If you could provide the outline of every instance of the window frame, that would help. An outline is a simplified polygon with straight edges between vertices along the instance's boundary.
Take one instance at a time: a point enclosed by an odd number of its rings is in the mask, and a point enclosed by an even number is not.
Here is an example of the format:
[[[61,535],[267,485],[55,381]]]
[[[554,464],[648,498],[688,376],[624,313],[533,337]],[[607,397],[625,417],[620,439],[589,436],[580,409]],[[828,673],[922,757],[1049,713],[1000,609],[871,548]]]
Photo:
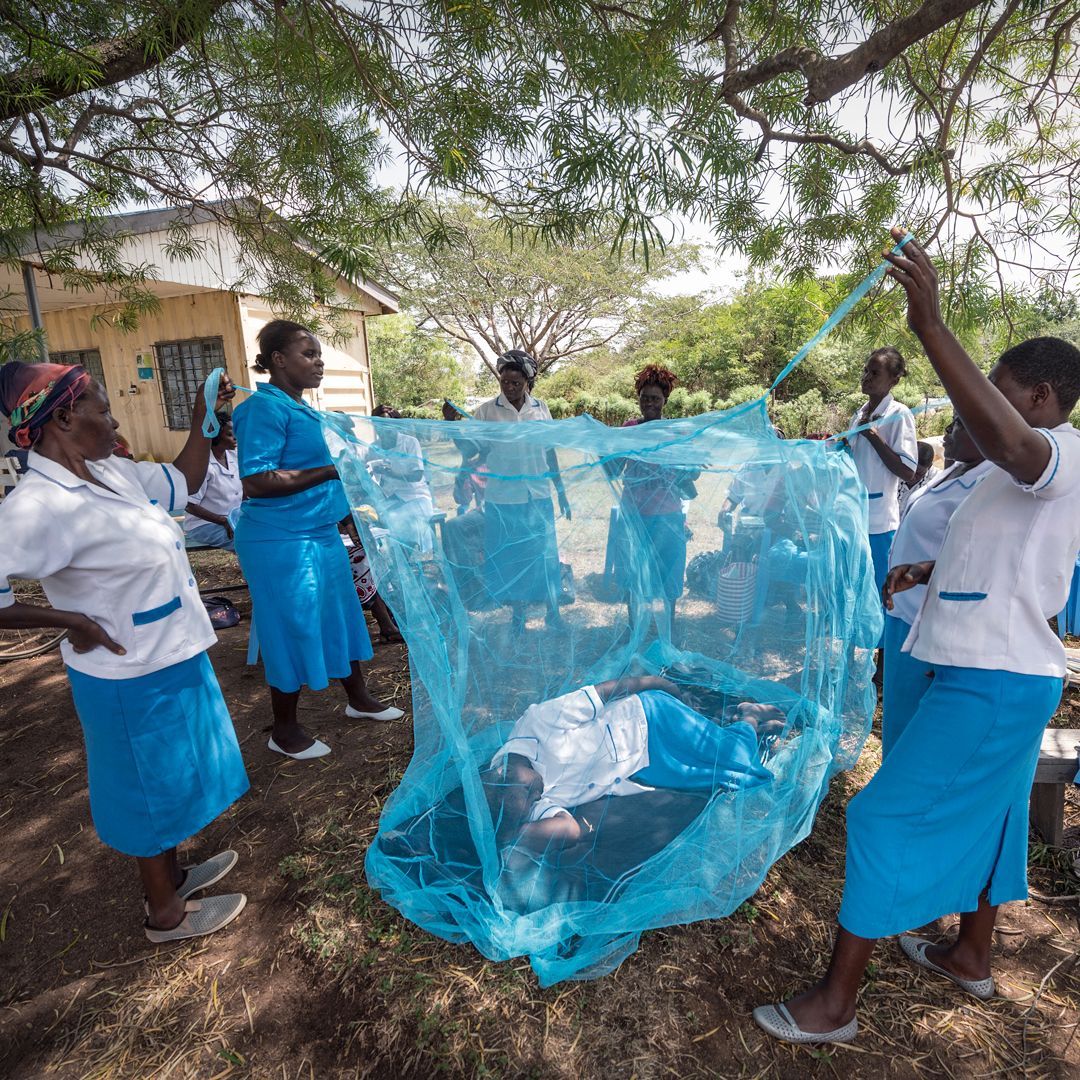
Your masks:
[[[107,388],[100,348],[89,348],[87,349],[59,350],[49,352],[49,362],[68,366],[75,365],[84,367],[98,383]],[[91,356],[96,357],[96,362],[87,363],[86,359]]]
[[[175,431],[187,431],[190,427],[193,404],[198,387],[215,367],[227,367],[223,338],[220,334],[202,337],[154,342],[153,349],[156,371],[159,384],[163,418],[167,429]]]

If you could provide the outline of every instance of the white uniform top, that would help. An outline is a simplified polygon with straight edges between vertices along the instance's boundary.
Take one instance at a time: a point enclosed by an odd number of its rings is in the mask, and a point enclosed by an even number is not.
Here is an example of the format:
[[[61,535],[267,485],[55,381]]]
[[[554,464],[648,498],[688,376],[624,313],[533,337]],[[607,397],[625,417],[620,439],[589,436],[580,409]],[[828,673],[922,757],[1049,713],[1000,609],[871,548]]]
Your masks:
[[[910,484],[901,480],[898,491],[898,500],[900,520],[902,522],[907,508],[914,496],[936,481],[943,471],[931,465],[920,481]]]
[[[428,483],[423,477],[411,482],[403,477],[419,468],[423,473],[423,457],[420,443],[414,436],[397,432],[395,445],[385,448],[376,441],[366,448],[367,462],[384,461],[387,467],[373,471],[382,492],[387,498],[397,498],[404,502],[431,499],[431,493]]]
[[[986,474],[996,467],[985,461],[964,472],[959,462],[935,476],[929,483],[913,489],[894,539],[890,554],[889,567],[932,560],[938,557],[950,518],[957,508]],[[894,594],[892,615],[910,624],[914,622],[928,586],[919,586]]]
[[[486,481],[485,500],[499,504],[523,503],[533,499],[551,497],[550,479],[544,474],[548,471],[547,455],[543,448],[530,440],[520,436],[503,444],[493,446],[486,463],[490,471]],[[520,410],[516,409],[501,394],[477,406],[473,413],[473,420],[519,423],[529,421],[553,419],[545,402],[528,395]],[[503,479],[507,477],[533,477],[522,479]]]
[[[527,758],[543,780],[544,792],[529,814],[533,822],[609,795],[626,795],[653,790],[628,778],[648,765],[648,724],[638,695],[631,695],[604,704],[593,685],[532,706],[515,723],[506,742],[492,758],[493,767],[511,752]]]
[[[230,512],[238,508],[243,500],[243,488],[237,464],[237,453],[233,450],[226,450],[224,465],[211,453],[206,476],[200,488],[187,500],[209,512],[227,517]],[[183,526],[185,532],[206,524],[205,520],[186,513]]]
[[[1038,429],[1050,444],[1051,455],[1044,473],[1031,485],[1021,484],[1000,468],[991,470],[953,513],[924,601],[903,648],[922,661],[935,664],[1060,677],[1066,675],[1065,649],[1046,621],[1065,608],[1080,542],[1080,433],[1066,422],[1052,429]]]
[[[900,479],[886,467],[870,442],[861,433],[850,437],[849,442],[858,473],[868,492],[869,504],[869,534],[878,534],[895,530],[899,523],[899,508],[898,499]],[[917,467],[918,448],[914,418],[908,407],[894,400],[891,394],[885,397],[874,411],[871,421],[877,428],[881,440],[899,455],[902,460],[913,468]],[[851,427],[860,426],[861,408],[853,417]]]
[[[61,465],[32,451],[27,474],[0,506],[0,607],[15,603],[9,578],[39,579],[50,604],[57,609],[83,613],[96,621],[127,653],[122,657],[100,646],[80,655],[66,641],[60,646],[65,663],[73,669],[98,678],[125,679],[148,674],[195,657],[217,641],[187,560],[182,530],[168,513],[185,505],[188,493],[183,475],[173,466],[111,457],[86,464],[108,489],[83,481]]]

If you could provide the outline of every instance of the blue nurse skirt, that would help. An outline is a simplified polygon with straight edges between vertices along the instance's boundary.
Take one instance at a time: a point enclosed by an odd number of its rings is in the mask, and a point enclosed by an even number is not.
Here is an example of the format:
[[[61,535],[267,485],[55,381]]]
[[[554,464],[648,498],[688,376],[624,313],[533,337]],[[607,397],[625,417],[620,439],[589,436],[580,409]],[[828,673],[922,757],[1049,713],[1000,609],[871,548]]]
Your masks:
[[[619,543],[615,577],[622,588],[634,591],[643,599],[676,599],[683,595],[687,548],[684,514],[680,513],[657,515],[642,515],[638,518],[644,531],[644,546],[640,545],[621,519],[619,525]]]
[[[67,672],[86,745],[90,803],[94,825],[102,842],[127,855],[150,858],[169,850],[208,825],[249,789],[249,785],[233,725],[206,652],[151,674],[128,679],[102,679],[68,668]]]
[[[756,733],[749,724],[741,723],[723,726],[698,713],[683,702],[663,691],[644,691],[638,695],[647,719],[649,764],[631,778],[647,786],[687,791],[707,791],[748,789],[771,781],[773,775],[761,764]]]
[[[988,891],[989,904],[996,905],[1027,897],[1028,802],[1043,733],[1062,695],[1061,678],[935,665],[935,676],[906,728],[871,781],[848,805],[846,879],[839,919],[842,928],[863,938],[880,938],[916,928],[946,914],[976,911],[981,893]]]
[[[918,660],[910,654],[901,650],[912,626],[904,620],[886,613],[884,636],[884,676],[882,714],[882,755],[887,756],[907,727],[923,696],[931,684],[933,669],[928,663]]]
[[[492,600],[499,605],[518,603],[541,603],[556,604],[561,590],[560,570],[555,531],[553,502],[550,498],[540,498],[521,503],[494,503],[487,499],[484,505],[484,567],[485,583]]]
[[[316,527],[302,534],[273,530],[242,517],[237,526],[234,546],[253,601],[253,617],[268,685],[287,694],[307,686],[314,691],[326,688],[331,680],[349,677],[353,661],[369,660],[373,654],[363,612],[354,584],[348,554],[335,525]]]
[[[883,611],[882,590],[888,575],[890,551],[895,535],[895,530],[886,532],[869,534],[869,539],[877,597]],[[876,648],[882,648],[884,643],[884,636],[877,643]]]

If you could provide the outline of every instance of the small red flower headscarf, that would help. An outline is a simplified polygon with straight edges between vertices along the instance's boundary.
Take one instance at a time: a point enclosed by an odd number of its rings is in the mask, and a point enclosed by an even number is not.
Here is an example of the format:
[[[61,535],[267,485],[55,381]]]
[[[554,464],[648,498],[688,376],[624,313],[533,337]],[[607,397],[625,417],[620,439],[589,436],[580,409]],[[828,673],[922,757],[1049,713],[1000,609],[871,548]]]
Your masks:
[[[11,422],[10,440],[17,446],[24,449],[31,447],[36,441],[42,428],[57,408],[70,405],[82,395],[92,380],[90,375],[83,367],[41,363],[31,364],[12,361],[0,367],[0,410]]]

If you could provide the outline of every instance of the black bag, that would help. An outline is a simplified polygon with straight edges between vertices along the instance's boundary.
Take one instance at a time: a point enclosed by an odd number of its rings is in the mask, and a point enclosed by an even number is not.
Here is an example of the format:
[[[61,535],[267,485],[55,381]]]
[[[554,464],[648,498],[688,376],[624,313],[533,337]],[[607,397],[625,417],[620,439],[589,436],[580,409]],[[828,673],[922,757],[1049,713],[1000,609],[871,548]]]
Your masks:
[[[206,611],[215,630],[219,630],[233,627],[239,624],[241,620],[240,612],[228,598],[220,596],[202,597]]]

